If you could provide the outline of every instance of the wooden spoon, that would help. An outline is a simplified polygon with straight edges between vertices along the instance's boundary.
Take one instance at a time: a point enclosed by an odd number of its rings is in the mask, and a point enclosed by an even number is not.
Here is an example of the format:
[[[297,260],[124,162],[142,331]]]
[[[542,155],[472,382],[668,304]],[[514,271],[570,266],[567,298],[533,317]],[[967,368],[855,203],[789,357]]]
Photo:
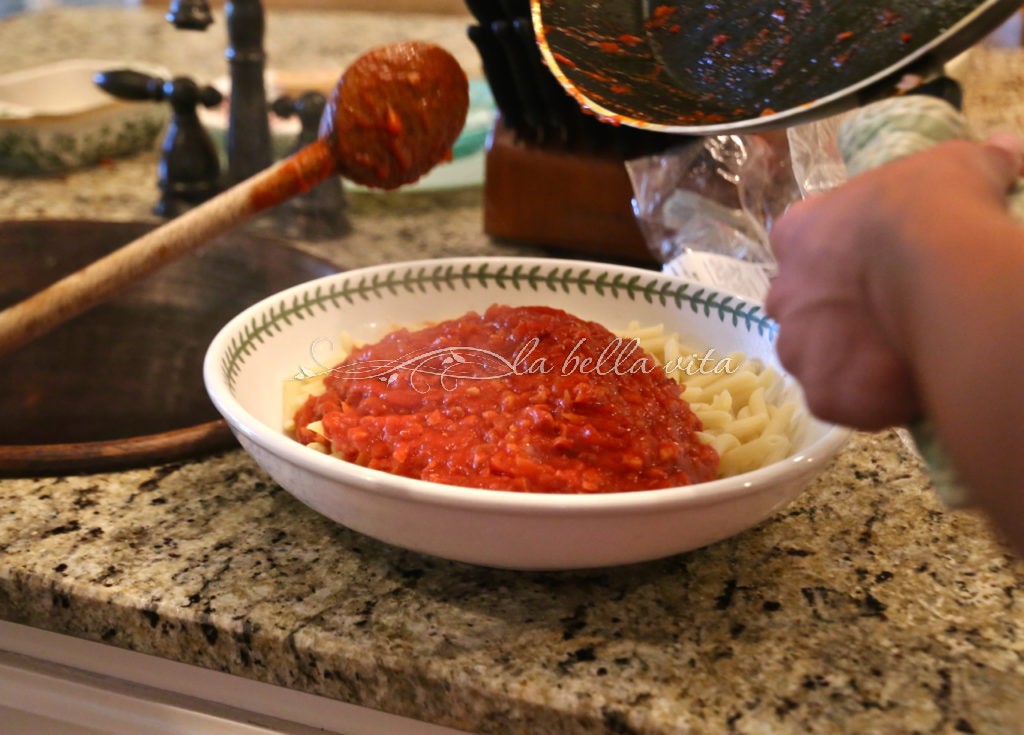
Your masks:
[[[366,186],[390,190],[417,180],[439,162],[447,158],[464,125],[468,107],[468,83],[463,69],[447,51],[433,44],[411,40],[373,49],[357,59],[342,75],[325,109],[318,140],[282,161],[227,190],[185,214],[0,313],[0,354],[13,350],[93,306],[173,260],[205,244],[257,214],[311,188],[334,173]]]

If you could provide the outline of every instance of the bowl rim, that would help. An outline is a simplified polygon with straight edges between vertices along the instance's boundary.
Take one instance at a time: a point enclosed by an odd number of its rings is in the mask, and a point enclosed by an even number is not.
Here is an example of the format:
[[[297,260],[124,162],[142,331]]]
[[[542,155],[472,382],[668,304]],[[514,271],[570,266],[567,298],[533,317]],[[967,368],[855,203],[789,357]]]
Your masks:
[[[472,256],[401,261],[343,271],[293,286],[256,302],[231,319],[213,338],[203,361],[203,379],[211,399],[232,429],[286,462],[303,468],[327,480],[353,485],[396,499],[449,507],[502,512],[508,514],[557,515],[570,511],[574,514],[599,515],[648,512],[678,506],[703,506],[724,502],[808,471],[810,464],[830,461],[852,434],[852,430],[807,416],[825,428],[824,434],[797,454],[767,466],[743,474],[690,485],[643,490],[588,494],[532,493],[457,486],[401,476],[355,464],[312,450],[256,418],[235,398],[222,374],[221,359],[233,335],[254,315],[301,292],[337,280],[377,274],[397,269],[447,265],[455,266],[487,262],[498,264],[590,268],[658,278],[675,283],[690,283],[725,296],[732,296],[734,301],[754,307],[757,303],[719,288],[706,286],[682,277],[637,267],[575,259],[509,256]]]

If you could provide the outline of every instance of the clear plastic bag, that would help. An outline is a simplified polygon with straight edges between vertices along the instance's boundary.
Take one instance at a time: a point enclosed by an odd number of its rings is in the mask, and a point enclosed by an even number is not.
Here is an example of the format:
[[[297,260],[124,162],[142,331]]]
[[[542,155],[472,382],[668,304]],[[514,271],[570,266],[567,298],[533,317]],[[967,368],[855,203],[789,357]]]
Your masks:
[[[631,160],[625,165],[633,188],[633,209],[650,250],[666,270],[756,300],[762,299],[776,264],[769,245],[769,232],[775,220],[795,201],[839,184],[845,177],[845,169],[836,142],[839,118],[829,118],[775,133],[711,136],[690,141],[660,154]]]

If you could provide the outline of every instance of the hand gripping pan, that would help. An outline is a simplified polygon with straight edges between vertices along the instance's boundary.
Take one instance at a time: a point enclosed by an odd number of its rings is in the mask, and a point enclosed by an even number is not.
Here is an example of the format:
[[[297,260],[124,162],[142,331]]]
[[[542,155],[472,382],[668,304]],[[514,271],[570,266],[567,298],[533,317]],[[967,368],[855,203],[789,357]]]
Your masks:
[[[542,57],[562,85],[582,107],[604,121],[663,132],[696,135],[748,132],[784,126],[849,109],[885,95],[908,73],[928,75],[987,35],[1022,7],[1019,0],[694,0],[531,0],[532,19]]]

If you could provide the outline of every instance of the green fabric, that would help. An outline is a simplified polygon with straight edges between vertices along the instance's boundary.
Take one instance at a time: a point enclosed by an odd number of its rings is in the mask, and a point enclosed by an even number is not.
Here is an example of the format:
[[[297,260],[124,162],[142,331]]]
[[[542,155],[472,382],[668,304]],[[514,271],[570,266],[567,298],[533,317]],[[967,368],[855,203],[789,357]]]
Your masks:
[[[850,114],[840,125],[837,135],[837,143],[850,176],[924,150],[940,142],[971,137],[967,121],[957,109],[945,101],[925,95],[910,95],[883,100],[864,107]],[[948,507],[963,507],[970,504],[970,496],[966,487],[960,482],[945,450],[931,423],[926,418],[909,427],[914,442],[927,467],[937,495]],[[1024,196],[1016,195],[1010,205],[1024,216]],[[1016,194],[1022,189],[1018,185]]]

